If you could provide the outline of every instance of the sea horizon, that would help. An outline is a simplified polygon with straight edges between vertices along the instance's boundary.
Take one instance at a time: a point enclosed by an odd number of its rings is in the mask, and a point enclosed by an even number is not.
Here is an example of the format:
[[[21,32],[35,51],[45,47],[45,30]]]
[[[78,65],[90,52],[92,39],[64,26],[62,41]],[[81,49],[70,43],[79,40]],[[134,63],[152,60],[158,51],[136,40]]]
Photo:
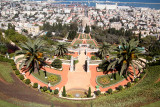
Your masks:
[[[89,1],[105,1],[120,2],[133,2],[148,3],[160,3],[160,0],[140,0],[142,1],[137,0],[51,0],[54,1],[66,1],[61,3],[62,4],[71,4],[71,2],[69,1],[75,1],[73,2],[80,1],[86,1],[86,3],[82,3],[81,4],[93,7],[97,4],[95,3],[87,3]],[[160,4],[137,4],[133,3],[133,4],[119,3],[118,6],[126,6],[139,7],[143,7],[155,9],[160,9]],[[36,1],[48,1],[46,0],[33,0]],[[66,2],[67,1],[69,2]]]

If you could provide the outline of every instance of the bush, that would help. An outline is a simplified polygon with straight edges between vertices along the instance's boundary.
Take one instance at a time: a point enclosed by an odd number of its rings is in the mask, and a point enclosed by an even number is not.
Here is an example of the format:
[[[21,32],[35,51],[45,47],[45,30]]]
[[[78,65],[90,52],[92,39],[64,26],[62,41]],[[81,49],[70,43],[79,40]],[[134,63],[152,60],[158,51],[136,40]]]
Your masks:
[[[112,88],[108,89],[108,93],[110,94],[114,91],[111,89]]]
[[[30,79],[26,79],[25,82],[26,84],[30,84],[31,83]]]
[[[15,74],[18,75],[21,73],[17,70],[15,70]]]
[[[46,93],[50,94],[51,93],[50,90],[45,91]]]
[[[88,92],[87,97],[91,97],[91,89],[90,86]]]
[[[131,87],[131,82],[128,82],[127,85],[127,87]]]
[[[139,77],[140,78],[142,78],[144,75],[144,73],[141,73]]]
[[[91,56],[91,60],[96,60],[96,56]]]
[[[55,88],[54,93],[56,96],[59,92],[59,90],[57,89],[56,90]]]
[[[14,64],[12,67],[13,70],[17,70],[17,68]]]
[[[99,90],[94,93],[98,96],[101,94],[101,91]]]
[[[24,76],[23,75],[19,75],[20,80],[24,80]]]
[[[71,60],[71,55],[68,55],[67,58],[69,60]]]
[[[33,88],[38,88],[38,83],[34,83],[33,86]]]
[[[119,87],[118,85],[118,90],[122,90],[123,88],[124,87],[120,85]]]
[[[138,82],[138,78],[135,78],[134,81],[136,84]]]
[[[65,86],[63,86],[63,89],[62,96],[65,97],[67,96],[65,88]]]
[[[47,91],[48,88],[45,86],[43,88],[44,93],[46,91]]]
[[[51,66],[55,68],[62,68],[62,61],[60,59],[56,59],[52,62]]]

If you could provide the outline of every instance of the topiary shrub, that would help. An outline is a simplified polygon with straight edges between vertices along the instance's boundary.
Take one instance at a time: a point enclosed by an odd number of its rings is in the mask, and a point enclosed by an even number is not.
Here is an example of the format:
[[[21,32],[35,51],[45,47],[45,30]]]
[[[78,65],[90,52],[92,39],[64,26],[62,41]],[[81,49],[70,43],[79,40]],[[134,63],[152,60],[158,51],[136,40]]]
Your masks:
[[[24,76],[23,75],[19,75],[20,80],[24,80]]]
[[[43,88],[44,93],[46,90],[47,92],[47,87],[45,85]]]
[[[91,89],[90,86],[88,92],[87,97],[91,97]]]
[[[91,60],[96,60],[96,56],[91,56]]]
[[[131,87],[131,82],[128,82],[127,85],[127,87]]]
[[[56,59],[52,62],[51,66],[55,68],[59,68],[57,69],[62,68],[62,61],[60,59]]]
[[[119,85],[118,88],[119,91],[123,89],[123,86]]]
[[[17,70],[15,70],[15,74],[18,75],[21,73]]]
[[[138,82],[138,78],[135,78],[134,81],[136,84]]]
[[[26,84],[30,84],[31,83],[30,79],[26,79],[25,82]]]
[[[110,94],[114,91],[111,89],[112,88],[108,89],[108,93]]]
[[[33,86],[33,88],[38,88],[38,83],[34,83]]]
[[[101,94],[101,91],[99,90],[94,93],[98,96]]]
[[[65,86],[63,86],[63,89],[62,96],[65,97],[67,96],[65,88]]]
[[[56,96],[59,92],[59,90],[57,89],[56,90],[55,88],[54,93]]]

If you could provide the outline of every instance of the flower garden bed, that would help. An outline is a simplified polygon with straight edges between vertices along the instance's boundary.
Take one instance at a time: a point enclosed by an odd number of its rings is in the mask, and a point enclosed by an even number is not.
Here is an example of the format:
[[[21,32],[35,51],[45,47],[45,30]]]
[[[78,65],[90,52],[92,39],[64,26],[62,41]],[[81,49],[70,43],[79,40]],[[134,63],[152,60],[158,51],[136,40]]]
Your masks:
[[[125,78],[123,78],[117,73],[116,74],[113,74],[113,78],[111,78],[112,74],[109,74],[109,75],[101,75],[101,76],[97,76],[96,81],[97,84],[102,87],[105,88],[110,86],[116,84],[122,81],[122,80],[124,80]],[[115,75],[115,76],[114,76]],[[115,77],[115,78],[114,77]]]
[[[39,76],[38,72],[34,73],[32,73],[33,76],[40,81],[46,84],[48,84],[49,81],[51,85],[54,86],[58,84],[58,82],[59,84],[61,80],[61,76],[51,73],[46,72],[46,76],[44,72],[44,70],[43,72],[41,69],[40,74]],[[44,77],[47,76],[47,78]]]

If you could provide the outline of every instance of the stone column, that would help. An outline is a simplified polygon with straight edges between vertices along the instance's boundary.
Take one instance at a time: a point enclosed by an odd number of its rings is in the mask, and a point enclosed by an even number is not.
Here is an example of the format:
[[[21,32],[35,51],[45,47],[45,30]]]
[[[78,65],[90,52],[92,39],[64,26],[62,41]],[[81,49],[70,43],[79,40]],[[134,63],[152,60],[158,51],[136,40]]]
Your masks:
[[[70,67],[70,71],[73,72],[73,66],[74,68],[73,63],[73,56],[71,56],[71,62]]]
[[[88,56],[87,58],[87,72],[89,72],[89,62],[90,58]]]

